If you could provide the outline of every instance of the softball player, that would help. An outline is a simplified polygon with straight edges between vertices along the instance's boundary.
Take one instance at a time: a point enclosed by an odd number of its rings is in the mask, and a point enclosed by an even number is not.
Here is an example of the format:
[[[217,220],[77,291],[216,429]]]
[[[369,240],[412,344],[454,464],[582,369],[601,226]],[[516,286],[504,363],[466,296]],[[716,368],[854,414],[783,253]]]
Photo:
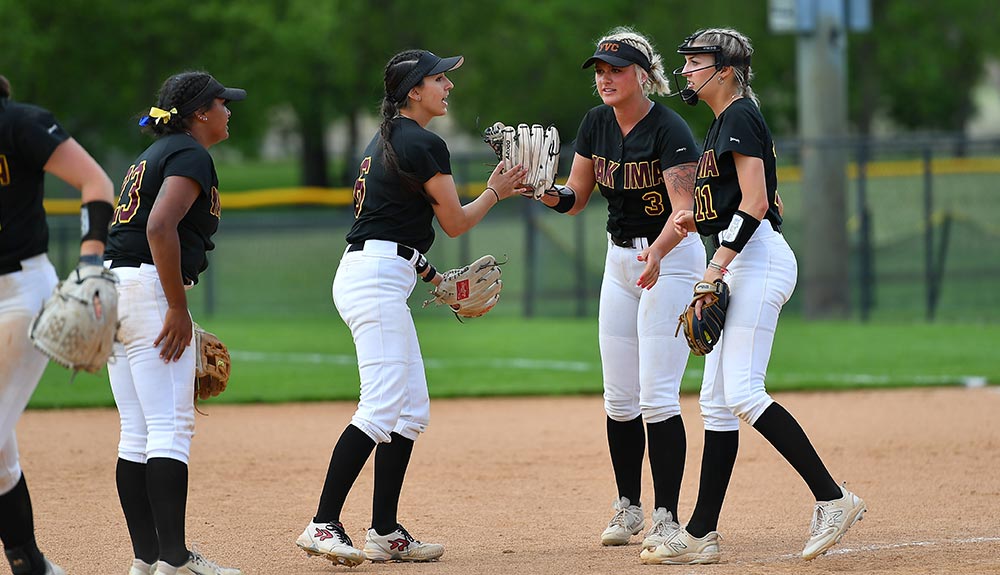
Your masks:
[[[619,495],[613,503],[615,514],[601,536],[603,545],[623,545],[646,526],[641,505],[641,474],[647,434],[655,497],[652,525],[643,544],[656,545],[676,527],[677,507],[685,460],[686,438],[679,403],[679,388],[689,354],[685,340],[674,337],[677,316],[689,305],[692,286],[698,279],[707,257],[704,246],[695,236],[684,237],[665,224],[673,213],[690,206],[698,151],[689,127],[675,112],[649,99],[649,93],[670,93],[661,58],[647,39],[628,28],[616,28],[598,42],[596,52],[582,66],[595,66],[595,84],[603,104],[588,111],[579,128],[570,176],[560,196],[545,195],[542,202],[560,212],[576,215],[587,205],[596,184],[608,202],[608,248],[600,298],[599,331],[608,442]]]
[[[332,293],[335,305],[354,336],[360,375],[360,401],[357,409],[333,451],[316,514],[295,543],[306,552],[352,567],[364,561],[426,561],[438,559],[445,551],[442,545],[416,541],[397,520],[398,501],[414,442],[430,421],[428,391],[415,327],[406,303],[419,275],[425,282],[440,283],[439,273],[422,256],[434,243],[433,217],[451,238],[473,228],[496,203],[516,193],[513,185],[526,175],[520,166],[501,175],[502,162],[489,178],[487,189],[475,200],[462,206],[451,173],[450,154],[444,140],[425,128],[432,118],[446,115],[452,83],[445,74],[463,65],[463,56],[441,58],[425,50],[399,52],[385,67],[381,128],[365,149],[354,191],[355,222],[346,237],[348,245],[334,278]],[[363,551],[354,547],[339,518],[347,496],[373,449],[376,453],[372,520]]]
[[[750,65],[753,50],[748,38],[731,29],[709,29],[693,34],[677,49],[687,60],[681,72],[688,82],[681,96],[690,105],[704,99],[716,116],[708,131],[698,169],[694,210],[678,213],[674,219],[679,234],[694,231],[714,238],[718,247],[704,272],[704,282],[725,278],[732,292],[722,337],[707,357],[700,401],[706,431],[699,493],[696,506],[688,525],[675,531],[663,544],[640,552],[643,563],[716,563],[720,558],[717,523],[737,453],[740,418],[757,429],[800,474],[816,498],[810,538],[801,554],[807,561],[821,554],[836,543],[865,510],[865,502],[835,482],[794,417],[766,393],[764,380],[780,309],[792,294],[797,272],[796,258],[781,234],[773,140],[750,85],[753,75]]]
[[[47,256],[48,230],[43,204],[43,185],[45,172],[53,174],[81,191],[83,232],[80,253],[81,262],[100,265],[112,212],[113,186],[105,172],[81,146],[67,134],[51,113],[39,107],[10,100],[11,86],[6,77],[0,76],[0,341],[6,342],[0,347],[0,539],[14,575],[64,575],[64,571],[43,557],[36,544],[30,495],[19,462],[15,427],[48,363],[47,358],[32,345],[28,337],[29,325],[57,284],[56,273]]]
[[[194,429],[194,402],[195,350],[191,347],[193,331],[185,290],[193,286],[207,266],[206,252],[213,249],[212,237],[218,226],[221,210],[216,170],[208,148],[228,138],[229,102],[245,99],[245,90],[225,87],[206,72],[185,72],[169,77],[160,89],[157,105],[139,123],[157,139],[132,164],[125,175],[109,236],[105,263],[118,274],[120,327],[113,362],[108,365],[111,385],[122,423],[115,480],[135,555],[129,575],[240,575],[238,569],[220,567],[185,546],[185,521],[190,447]]]

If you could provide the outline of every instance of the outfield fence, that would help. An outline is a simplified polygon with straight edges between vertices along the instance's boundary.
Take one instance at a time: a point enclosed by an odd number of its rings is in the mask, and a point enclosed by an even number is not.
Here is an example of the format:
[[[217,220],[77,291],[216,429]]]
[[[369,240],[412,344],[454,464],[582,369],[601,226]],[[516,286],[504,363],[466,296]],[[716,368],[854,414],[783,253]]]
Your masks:
[[[955,318],[996,322],[1000,316],[1000,141],[935,136],[902,140],[846,140],[814,144],[845,152],[849,156],[847,202],[852,316],[859,319],[928,320]],[[194,314],[300,315],[335,314],[330,297],[330,283],[345,246],[344,238],[353,220],[350,189],[286,188],[223,194],[223,217],[209,269],[189,296]],[[514,198],[499,205],[472,231],[454,240],[441,233],[428,256],[438,269],[455,267],[487,252],[510,261],[503,267],[505,284],[502,302],[492,313],[528,316],[587,316],[596,314],[606,246],[606,202],[596,196],[579,217],[565,217],[544,208],[536,202]],[[796,140],[779,140],[779,187],[785,206],[784,236],[797,253],[808,227],[802,212],[802,181],[797,161],[804,142]],[[52,235],[50,255],[63,275],[75,264],[79,226],[79,200],[46,200]],[[454,175],[463,195],[478,195],[489,172],[490,156],[453,156]],[[418,284],[410,305],[416,309],[427,296],[424,284]],[[563,150],[560,174],[568,173],[573,150]],[[800,313],[800,293],[786,305],[786,313]]]

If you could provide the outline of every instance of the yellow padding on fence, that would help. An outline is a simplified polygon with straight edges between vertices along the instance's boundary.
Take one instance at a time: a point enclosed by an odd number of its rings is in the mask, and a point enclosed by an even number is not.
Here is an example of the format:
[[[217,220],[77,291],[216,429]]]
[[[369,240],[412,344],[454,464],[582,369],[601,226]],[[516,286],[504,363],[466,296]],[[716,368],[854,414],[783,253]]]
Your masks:
[[[236,210],[299,205],[321,205],[337,207],[353,205],[353,188],[294,187],[227,193],[223,190],[221,199],[223,211],[230,209]],[[950,158],[946,159],[932,159],[931,166],[932,175],[1000,173],[1000,158]],[[925,168],[922,160],[906,160],[908,161],[874,162],[866,165],[866,176],[870,178],[905,177],[923,176]],[[80,211],[80,199],[44,199],[45,212],[54,215],[78,215]],[[802,175],[801,167],[797,166],[778,167],[778,181],[787,183],[800,182]],[[485,187],[485,183],[469,183],[459,187],[463,197],[470,198],[478,196]],[[857,165],[850,162],[847,167],[847,176],[852,179],[857,177]]]

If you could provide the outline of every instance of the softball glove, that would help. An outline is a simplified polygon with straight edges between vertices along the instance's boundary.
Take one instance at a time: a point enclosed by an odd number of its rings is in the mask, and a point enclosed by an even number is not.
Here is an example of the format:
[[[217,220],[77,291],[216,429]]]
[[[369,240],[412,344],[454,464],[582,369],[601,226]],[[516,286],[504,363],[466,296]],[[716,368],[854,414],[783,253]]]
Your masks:
[[[711,352],[719,340],[724,326],[727,307],[729,302],[730,292],[728,285],[720,279],[713,283],[705,282],[698,282],[694,288],[694,297],[690,305],[679,317],[679,321],[675,336],[683,328],[684,334],[691,350],[694,355],[702,356]],[[700,319],[695,312],[695,304],[699,299],[703,301]]]

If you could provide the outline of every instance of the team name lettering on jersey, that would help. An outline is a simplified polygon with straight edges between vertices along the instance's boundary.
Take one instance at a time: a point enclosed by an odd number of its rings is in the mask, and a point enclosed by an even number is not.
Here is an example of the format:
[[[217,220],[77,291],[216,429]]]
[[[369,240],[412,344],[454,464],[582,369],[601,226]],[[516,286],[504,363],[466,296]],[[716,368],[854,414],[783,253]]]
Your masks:
[[[714,151],[714,149],[709,149],[704,152],[701,157],[698,164],[698,173],[697,178],[699,179],[713,177],[718,177],[720,173]]]
[[[624,190],[649,188],[661,184],[663,181],[662,172],[659,168],[659,160],[655,160],[651,162],[646,161],[640,162],[626,162],[623,169],[624,179]]]
[[[10,181],[10,176],[8,163],[5,155],[0,155],[0,186],[5,186],[9,185]]]
[[[614,174],[620,166],[620,163],[597,156],[593,156],[595,178],[598,184],[611,188],[615,188],[614,179]]]

